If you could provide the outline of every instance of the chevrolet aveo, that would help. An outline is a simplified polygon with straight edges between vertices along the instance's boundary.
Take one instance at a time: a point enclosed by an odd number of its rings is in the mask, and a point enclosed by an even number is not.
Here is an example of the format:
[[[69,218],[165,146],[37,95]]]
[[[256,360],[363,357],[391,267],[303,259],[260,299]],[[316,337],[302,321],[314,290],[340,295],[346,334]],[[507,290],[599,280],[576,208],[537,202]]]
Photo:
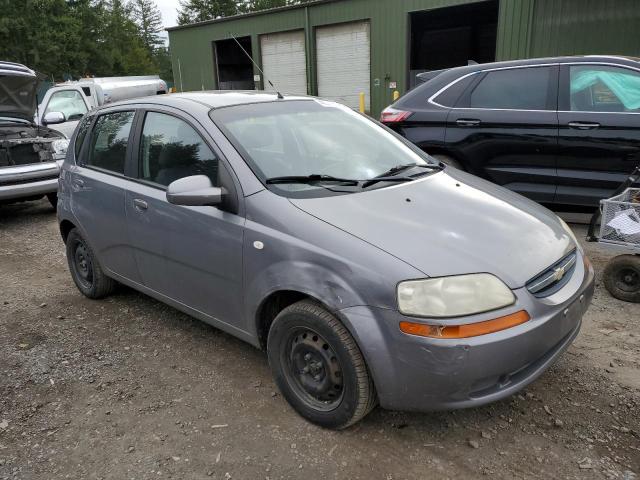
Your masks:
[[[434,410],[479,406],[513,394],[540,376],[574,340],[593,293],[593,268],[569,228],[555,214],[515,193],[439,163],[385,127],[338,104],[309,97],[278,98],[266,93],[208,93],[202,92],[124,102],[91,113],[79,124],[64,161],[59,184],[58,216],[71,274],[79,290],[89,298],[105,297],[121,282],[265,350],[276,384],[293,408],[305,418],[327,428],[345,428],[365,416],[376,404],[395,410]]]

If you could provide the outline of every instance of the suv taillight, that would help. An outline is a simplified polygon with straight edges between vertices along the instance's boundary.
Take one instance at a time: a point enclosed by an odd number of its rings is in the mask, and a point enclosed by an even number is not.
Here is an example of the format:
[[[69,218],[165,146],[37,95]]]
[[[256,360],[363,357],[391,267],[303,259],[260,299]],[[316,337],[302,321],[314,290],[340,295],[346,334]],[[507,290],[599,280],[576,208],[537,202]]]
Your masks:
[[[391,107],[387,107],[381,114],[380,121],[385,124],[396,123],[402,122],[412,115],[412,112],[395,109]]]

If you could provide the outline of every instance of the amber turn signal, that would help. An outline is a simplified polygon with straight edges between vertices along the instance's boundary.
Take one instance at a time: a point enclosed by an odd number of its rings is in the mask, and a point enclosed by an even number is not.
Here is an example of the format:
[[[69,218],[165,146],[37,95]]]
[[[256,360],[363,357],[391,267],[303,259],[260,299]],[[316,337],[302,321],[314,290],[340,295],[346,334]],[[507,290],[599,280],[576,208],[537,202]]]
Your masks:
[[[432,325],[420,323],[416,323],[404,321],[400,322],[400,330],[408,334],[426,337],[447,339],[466,338],[484,335],[511,328],[524,323],[530,320],[530,316],[525,310],[521,310],[512,314],[486,321],[464,325]]]

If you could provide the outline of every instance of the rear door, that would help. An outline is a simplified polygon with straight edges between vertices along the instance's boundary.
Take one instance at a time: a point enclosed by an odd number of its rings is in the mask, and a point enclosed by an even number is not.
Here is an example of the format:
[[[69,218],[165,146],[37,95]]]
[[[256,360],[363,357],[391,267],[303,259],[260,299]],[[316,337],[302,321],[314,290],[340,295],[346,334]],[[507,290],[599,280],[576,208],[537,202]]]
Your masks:
[[[132,183],[126,194],[125,207],[130,241],[135,251],[135,259],[142,277],[143,284],[154,291],[195,311],[231,325],[241,320],[242,276],[242,246],[245,218],[239,215],[239,189],[233,179],[229,168],[211,142],[205,141],[206,134],[194,120],[166,107],[158,107],[145,112],[139,124],[134,153],[136,169],[130,174],[138,180]],[[207,175],[214,185],[223,187],[226,191],[224,203],[219,207],[188,207],[169,204],[166,199],[166,188],[171,182],[190,175]]]
[[[71,207],[89,244],[97,255],[104,270],[136,282],[140,281],[131,249],[128,244],[125,214],[125,196],[130,181],[125,175],[127,161],[131,153],[129,146],[133,133],[135,110],[110,110],[97,116],[77,156],[76,166],[69,171],[71,190]]]
[[[609,197],[640,161],[640,71],[613,65],[580,63],[562,66],[561,72],[559,122],[558,188],[555,203],[590,206],[597,206],[600,199]]]
[[[452,155],[463,159],[470,171],[539,202],[551,202],[555,199],[557,140],[558,130],[557,103],[558,65],[553,65],[506,68],[487,71],[479,75],[460,98],[448,115],[445,142]]]

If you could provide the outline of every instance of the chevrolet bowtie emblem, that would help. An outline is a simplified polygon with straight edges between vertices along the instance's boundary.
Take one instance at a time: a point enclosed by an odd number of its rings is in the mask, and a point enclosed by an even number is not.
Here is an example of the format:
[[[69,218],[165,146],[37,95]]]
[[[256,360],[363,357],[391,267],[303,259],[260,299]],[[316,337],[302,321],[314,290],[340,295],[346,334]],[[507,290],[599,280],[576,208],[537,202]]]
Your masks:
[[[555,269],[554,268],[554,273],[553,277],[556,282],[560,281],[564,276],[566,272],[565,271],[565,267],[559,267]]]

